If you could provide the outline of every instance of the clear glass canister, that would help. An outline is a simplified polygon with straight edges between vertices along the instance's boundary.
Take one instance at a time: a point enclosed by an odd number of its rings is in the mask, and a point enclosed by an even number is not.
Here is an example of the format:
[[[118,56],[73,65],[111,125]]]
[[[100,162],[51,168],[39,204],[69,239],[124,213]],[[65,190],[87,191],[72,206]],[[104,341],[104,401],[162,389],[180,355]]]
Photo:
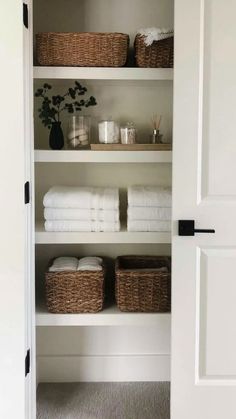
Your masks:
[[[90,143],[90,135],[91,117],[89,116],[78,116],[74,115],[69,118],[68,124],[67,137],[67,148],[69,149],[73,149],[88,148],[88,147]]]
[[[121,143],[124,144],[135,144],[136,142],[136,130],[134,125],[132,122],[128,122],[126,125],[121,127],[120,129]]]
[[[99,142],[102,143],[112,144],[113,143],[119,143],[120,137],[119,129],[119,125],[113,120],[104,120],[99,122],[98,126],[99,136]]]

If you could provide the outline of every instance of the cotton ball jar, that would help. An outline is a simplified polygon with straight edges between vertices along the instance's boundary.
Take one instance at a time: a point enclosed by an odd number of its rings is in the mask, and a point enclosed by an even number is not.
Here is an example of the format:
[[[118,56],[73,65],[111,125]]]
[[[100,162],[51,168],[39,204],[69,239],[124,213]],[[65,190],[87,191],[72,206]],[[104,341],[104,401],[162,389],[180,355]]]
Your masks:
[[[120,136],[119,127],[119,126],[115,121],[111,120],[105,120],[107,121],[103,121],[99,122],[98,126],[99,130],[99,142],[102,143],[110,144],[115,143],[119,143]]]

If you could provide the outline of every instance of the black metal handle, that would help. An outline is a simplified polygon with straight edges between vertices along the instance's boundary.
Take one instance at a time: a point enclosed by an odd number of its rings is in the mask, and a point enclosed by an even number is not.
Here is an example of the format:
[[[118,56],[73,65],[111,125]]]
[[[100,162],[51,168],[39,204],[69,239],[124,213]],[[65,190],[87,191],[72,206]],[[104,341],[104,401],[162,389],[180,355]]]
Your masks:
[[[178,228],[178,232],[179,236],[194,236],[196,232],[197,233],[215,233],[215,230],[213,229],[195,229],[195,221],[193,220],[179,220]]]

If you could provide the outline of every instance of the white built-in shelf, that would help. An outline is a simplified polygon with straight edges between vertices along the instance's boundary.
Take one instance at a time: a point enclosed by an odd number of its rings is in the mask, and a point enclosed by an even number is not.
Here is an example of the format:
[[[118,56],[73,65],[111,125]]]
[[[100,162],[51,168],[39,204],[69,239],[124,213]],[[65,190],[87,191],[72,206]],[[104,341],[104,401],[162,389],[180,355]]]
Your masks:
[[[117,68],[93,67],[46,67],[34,66],[34,79],[64,79],[97,80],[142,80],[146,81],[161,80],[173,80],[173,69],[169,68],[129,68],[125,67]]]
[[[36,223],[35,240],[36,244],[136,244],[156,244],[160,243],[169,244],[171,243],[171,232],[128,232],[124,225],[121,230],[122,231],[116,232],[46,232],[44,228],[44,222]]]
[[[73,151],[65,150],[56,151],[48,150],[36,150],[34,155],[35,157],[35,162],[40,163],[71,163],[75,162],[80,163],[172,163],[172,151],[102,151],[80,150]]]
[[[49,313],[44,305],[42,304],[37,306],[36,313],[36,325],[39,326],[155,326],[161,329],[165,328],[170,331],[171,319],[171,313],[131,313],[121,312],[114,304],[100,312],[94,314],[90,313],[82,314],[57,314]]]

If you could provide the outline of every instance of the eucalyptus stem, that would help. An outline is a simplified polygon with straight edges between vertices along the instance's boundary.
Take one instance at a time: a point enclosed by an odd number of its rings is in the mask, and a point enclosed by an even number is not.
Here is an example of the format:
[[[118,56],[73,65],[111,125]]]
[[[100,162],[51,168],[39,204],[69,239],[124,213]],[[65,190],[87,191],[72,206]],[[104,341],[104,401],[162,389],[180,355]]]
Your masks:
[[[35,98],[41,98],[42,100],[41,108],[38,110],[39,114],[39,118],[41,119],[44,126],[50,128],[53,122],[60,122],[60,116],[63,111],[70,113],[81,111],[83,107],[88,107],[97,105],[96,99],[92,95],[86,100],[76,100],[77,97],[84,96],[88,89],[84,87],[77,81],[75,81],[75,86],[70,88],[62,95],[52,95],[48,96],[48,92],[53,87],[47,83],[44,84],[42,88],[38,88],[35,94]],[[62,102],[64,102],[64,106],[62,106]],[[66,102],[65,101],[66,98],[68,98]]]

